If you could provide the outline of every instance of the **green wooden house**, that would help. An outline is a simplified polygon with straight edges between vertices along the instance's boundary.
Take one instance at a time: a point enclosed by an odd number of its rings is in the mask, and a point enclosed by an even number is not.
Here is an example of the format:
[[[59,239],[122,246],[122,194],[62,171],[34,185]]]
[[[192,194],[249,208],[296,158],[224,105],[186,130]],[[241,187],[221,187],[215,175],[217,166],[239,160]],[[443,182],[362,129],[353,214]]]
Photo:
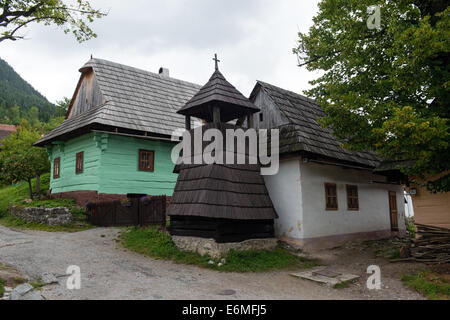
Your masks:
[[[51,164],[50,192],[53,197],[74,198],[82,205],[89,201],[109,200],[125,198],[127,194],[172,195],[178,176],[173,171],[174,165],[171,160],[171,153],[174,142],[170,139],[175,130],[185,126],[184,116],[175,113],[200,89],[199,85],[171,78],[167,69],[161,68],[158,73],[154,73],[100,59],[91,59],[80,70],[81,74],[64,122],[37,142],[37,146],[46,147]]]

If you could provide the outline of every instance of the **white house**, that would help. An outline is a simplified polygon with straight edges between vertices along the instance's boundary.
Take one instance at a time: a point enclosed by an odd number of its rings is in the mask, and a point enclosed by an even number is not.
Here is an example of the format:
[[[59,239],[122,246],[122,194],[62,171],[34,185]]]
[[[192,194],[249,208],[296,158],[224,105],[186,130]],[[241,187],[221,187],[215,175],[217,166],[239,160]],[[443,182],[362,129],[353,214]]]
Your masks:
[[[279,217],[275,222],[275,232],[280,239],[297,247],[309,249],[331,247],[339,245],[346,241],[385,238],[395,235],[403,236],[405,232],[404,215],[404,198],[400,172],[393,170],[381,170],[382,159],[370,152],[351,152],[343,149],[340,142],[318,124],[317,119],[325,114],[322,108],[312,100],[301,95],[258,81],[250,96],[251,101],[262,110],[255,118],[256,126],[260,128],[280,128],[280,166],[278,174],[264,177],[269,193]]]

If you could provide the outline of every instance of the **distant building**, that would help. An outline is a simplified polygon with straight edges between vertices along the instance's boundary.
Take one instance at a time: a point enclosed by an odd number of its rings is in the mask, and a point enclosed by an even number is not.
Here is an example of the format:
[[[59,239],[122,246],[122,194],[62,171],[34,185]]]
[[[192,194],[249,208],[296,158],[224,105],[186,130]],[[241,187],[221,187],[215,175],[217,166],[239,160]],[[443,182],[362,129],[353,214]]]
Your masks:
[[[1,140],[8,137],[14,132],[16,132],[17,129],[16,126],[12,125],[4,124],[0,124],[0,146],[1,144]]]
[[[426,189],[426,187],[411,184],[407,189],[411,197],[414,210],[414,219],[415,223],[433,226],[446,228],[450,229],[450,192],[442,193],[443,192],[432,193]]]

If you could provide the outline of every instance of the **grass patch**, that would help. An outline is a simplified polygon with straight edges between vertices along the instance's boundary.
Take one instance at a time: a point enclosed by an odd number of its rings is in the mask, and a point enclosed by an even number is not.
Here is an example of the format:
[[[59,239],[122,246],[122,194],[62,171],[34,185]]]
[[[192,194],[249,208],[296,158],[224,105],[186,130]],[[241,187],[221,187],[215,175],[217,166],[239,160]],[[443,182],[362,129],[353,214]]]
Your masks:
[[[348,288],[349,286],[349,282],[341,282],[336,284],[332,287],[336,289],[341,289]]]
[[[141,228],[131,227],[121,235],[122,244],[127,248],[138,253],[157,259],[171,260],[178,263],[190,264],[220,271],[231,272],[258,272],[284,268],[308,268],[318,265],[315,261],[293,255],[286,250],[281,248],[277,248],[271,251],[267,250],[257,251],[231,251],[224,257],[226,261],[221,267],[217,266],[221,259],[213,259],[208,256],[201,256],[197,253],[181,251],[176,246],[168,234],[160,232],[153,228]],[[210,260],[214,261],[214,265],[209,263]]]
[[[39,279],[36,279],[30,282],[30,285],[33,286],[34,289],[39,290],[46,285],[44,282],[42,282],[41,278],[37,278]]]
[[[394,248],[391,252],[389,258],[390,259],[397,259],[401,258],[400,249],[398,248]]]
[[[19,285],[24,283],[28,281],[27,280],[23,278],[19,277],[14,277],[13,279],[15,283]]]
[[[401,248],[404,244],[404,242],[393,239],[382,239],[380,240],[373,240],[363,241],[362,243],[365,247],[373,250],[376,256],[385,258],[386,259],[396,259],[401,258]]]
[[[450,300],[450,283],[449,278],[444,275],[431,272],[430,270],[426,270],[416,274],[403,275],[401,279],[406,285],[420,293],[426,297],[431,300]]]
[[[0,297],[3,297],[5,290],[5,282],[1,277],[0,279]]]
[[[9,204],[16,204],[20,203],[27,198],[29,198],[28,183],[26,182],[21,182],[14,185],[4,187],[0,189],[0,217],[7,214],[7,211]],[[40,177],[41,189],[41,194],[44,195],[46,194],[49,188],[50,178],[50,174],[45,174]],[[35,190],[35,179],[32,179],[33,190]]]
[[[416,229],[413,217],[406,217],[405,220],[406,230],[409,231],[410,238],[414,239],[416,234]]]
[[[22,229],[29,229],[54,232],[60,231],[71,232],[76,232],[94,228],[95,226],[88,224],[86,221],[84,213],[84,208],[77,206],[75,200],[71,199],[61,199],[41,200],[37,199],[27,203],[25,200],[29,198],[28,189],[28,185],[26,182],[22,182],[15,185],[5,187],[0,190],[0,224],[8,227],[12,227]],[[48,208],[65,207],[73,214],[73,221],[71,224],[57,225],[49,225],[24,221],[24,220],[11,216],[7,211],[9,205],[13,205],[27,207],[44,207]],[[48,173],[41,176],[41,195],[44,197],[48,190],[50,177]],[[35,179],[32,180],[33,190],[35,187]]]

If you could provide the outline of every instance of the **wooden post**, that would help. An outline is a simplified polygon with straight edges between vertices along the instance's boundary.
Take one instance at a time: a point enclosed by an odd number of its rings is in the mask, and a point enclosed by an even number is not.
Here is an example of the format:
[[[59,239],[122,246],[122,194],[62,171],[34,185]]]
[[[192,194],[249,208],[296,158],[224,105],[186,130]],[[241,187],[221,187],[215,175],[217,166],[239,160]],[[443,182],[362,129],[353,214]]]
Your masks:
[[[185,116],[185,126],[186,130],[189,130],[187,131],[191,130],[191,121],[190,116]]]
[[[247,127],[250,128],[254,128],[254,114],[251,114],[247,116]]]
[[[213,109],[213,123],[220,123],[220,108],[218,106],[214,106]]]

